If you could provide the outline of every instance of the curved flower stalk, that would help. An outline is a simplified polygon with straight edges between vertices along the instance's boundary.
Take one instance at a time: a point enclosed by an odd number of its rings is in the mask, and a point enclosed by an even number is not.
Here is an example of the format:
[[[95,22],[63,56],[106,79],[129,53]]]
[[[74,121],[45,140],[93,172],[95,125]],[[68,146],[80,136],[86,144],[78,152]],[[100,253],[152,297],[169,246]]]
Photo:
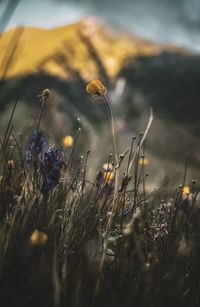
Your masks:
[[[114,149],[116,164],[116,166],[113,171],[113,175],[114,181],[113,180],[114,186],[114,190],[111,208],[111,211],[114,212],[116,208],[115,207],[115,202],[117,193],[118,179],[119,174],[118,173],[119,160],[118,157],[116,143],[114,122],[112,110],[108,99],[106,95],[106,89],[102,83],[98,80],[92,80],[86,87],[86,91],[91,95],[96,98],[102,98],[105,103],[109,112],[111,122],[112,134]],[[102,270],[105,259],[106,254],[109,235],[111,228],[111,226],[113,214],[111,214],[108,219],[106,232],[103,244],[103,253],[100,265],[100,270]],[[97,281],[95,293],[96,292],[98,288],[99,282],[98,283]],[[108,175],[106,174],[105,179],[103,175],[104,180],[104,182]],[[110,178],[112,174],[110,174],[108,178]],[[102,178],[102,173],[101,176]]]
[[[40,163],[40,169],[43,179],[41,190],[43,193],[47,192],[55,187],[59,182],[61,173],[61,169],[64,163],[64,156],[62,151],[52,146],[47,152],[44,152],[42,160]]]
[[[112,134],[114,149],[116,164],[118,164],[118,159],[117,148],[116,144],[115,131],[113,115],[111,107],[108,99],[106,95],[106,93],[107,91],[105,86],[98,80],[93,80],[87,84],[86,89],[87,93],[91,95],[95,98],[98,99],[98,98],[102,98],[105,103],[108,110],[111,122]]]

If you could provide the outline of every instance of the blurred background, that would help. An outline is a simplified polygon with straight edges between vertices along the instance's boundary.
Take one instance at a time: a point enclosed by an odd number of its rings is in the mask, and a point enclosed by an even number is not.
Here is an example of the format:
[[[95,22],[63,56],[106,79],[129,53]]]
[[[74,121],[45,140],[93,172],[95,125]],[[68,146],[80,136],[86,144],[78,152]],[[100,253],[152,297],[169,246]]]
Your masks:
[[[100,79],[107,88],[115,119],[116,132],[119,153],[124,152],[130,145],[132,137],[145,130],[149,116],[149,109],[152,105],[154,112],[154,121],[144,147],[147,171],[150,175],[152,188],[160,184],[178,171],[183,174],[186,164],[188,168],[186,182],[193,178],[198,179],[200,164],[200,127],[199,123],[200,101],[200,38],[199,34],[200,24],[200,2],[196,0],[100,0],[59,0],[28,1],[24,0],[0,0],[0,134],[3,135],[15,99],[19,100],[14,119],[15,134],[27,136],[33,129],[37,120],[41,103],[37,97],[45,87],[51,90],[51,96],[45,109],[41,127],[51,141],[61,144],[68,153],[73,143],[77,128],[81,125],[82,135],[79,149],[81,153],[91,149],[91,165],[100,165],[112,150],[111,131],[109,117],[105,105],[98,100],[96,101],[85,92],[85,86],[91,79]]]

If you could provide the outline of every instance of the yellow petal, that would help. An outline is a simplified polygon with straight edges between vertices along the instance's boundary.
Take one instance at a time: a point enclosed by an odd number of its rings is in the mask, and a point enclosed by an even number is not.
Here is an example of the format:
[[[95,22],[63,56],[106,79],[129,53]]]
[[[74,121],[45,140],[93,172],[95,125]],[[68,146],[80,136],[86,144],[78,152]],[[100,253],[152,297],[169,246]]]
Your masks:
[[[186,195],[190,194],[190,187],[188,186],[184,186],[183,189],[183,196],[188,196]]]
[[[109,184],[110,183],[111,183],[114,178],[114,173],[112,172],[105,172],[104,175],[104,182]]]
[[[41,231],[37,230],[35,230],[32,234],[30,240],[32,246],[40,246],[45,245],[48,239],[48,238],[47,234]]]
[[[102,83],[100,82],[102,81],[97,80],[93,80],[87,84],[86,88],[86,92],[93,96],[101,96],[105,94],[106,93],[106,89]]]
[[[141,158],[139,161],[139,165],[147,166],[149,164],[149,160],[145,158]]]
[[[65,147],[69,147],[73,145],[73,137],[69,135],[68,135],[64,137],[63,142],[63,143]]]

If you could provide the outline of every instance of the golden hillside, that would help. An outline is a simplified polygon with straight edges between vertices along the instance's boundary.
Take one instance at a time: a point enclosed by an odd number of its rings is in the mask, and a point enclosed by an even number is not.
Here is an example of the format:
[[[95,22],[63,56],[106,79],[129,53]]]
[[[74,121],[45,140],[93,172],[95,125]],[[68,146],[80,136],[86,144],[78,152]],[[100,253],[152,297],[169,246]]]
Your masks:
[[[86,80],[94,78],[98,76],[98,66],[94,60],[94,56],[99,61],[109,77],[115,77],[125,59],[132,56],[141,55],[150,55],[159,53],[163,50],[172,50],[176,49],[175,47],[165,46],[148,42],[137,37],[114,30],[109,26],[94,18],[90,18],[84,19],[77,23],[52,29],[45,29],[29,27],[25,28],[19,33],[19,29],[13,29],[3,33],[0,39],[0,78],[4,79],[19,75],[23,75],[29,73],[36,73],[41,70],[60,77],[61,78],[66,78],[70,75],[72,71],[79,71],[81,76]]]

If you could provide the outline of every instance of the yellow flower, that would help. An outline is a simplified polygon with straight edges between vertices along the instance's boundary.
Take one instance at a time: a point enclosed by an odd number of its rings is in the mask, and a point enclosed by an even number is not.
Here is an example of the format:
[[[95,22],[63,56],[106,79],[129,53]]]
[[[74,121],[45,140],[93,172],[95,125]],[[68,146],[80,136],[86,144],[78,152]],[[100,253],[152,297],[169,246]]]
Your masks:
[[[73,137],[69,135],[68,135],[64,137],[63,142],[63,143],[65,147],[69,147],[73,145]]]
[[[188,186],[184,186],[182,191],[183,195],[184,196],[188,196],[186,195],[190,194],[190,187]]]
[[[102,96],[106,94],[106,89],[102,83],[98,80],[93,80],[87,84],[86,88],[86,92],[93,96],[98,97]]]
[[[141,158],[139,161],[139,165],[147,166],[149,164],[149,160],[145,158]]]
[[[110,171],[104,173],[104,182],[110,184],[114,178],[114,173],[112,172],[108,172]]]
[[[103,170],[106,171],[113,171],[114,169],[113,165],[111,164],[113,163],[104,163],[103,166]]]
[[[35,230],[32,234],[30,240],[32,246],[41,246],[45,245],[48,239],[48,238],[47,234],[41,231],[37,230]]]

